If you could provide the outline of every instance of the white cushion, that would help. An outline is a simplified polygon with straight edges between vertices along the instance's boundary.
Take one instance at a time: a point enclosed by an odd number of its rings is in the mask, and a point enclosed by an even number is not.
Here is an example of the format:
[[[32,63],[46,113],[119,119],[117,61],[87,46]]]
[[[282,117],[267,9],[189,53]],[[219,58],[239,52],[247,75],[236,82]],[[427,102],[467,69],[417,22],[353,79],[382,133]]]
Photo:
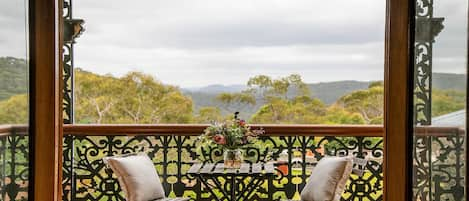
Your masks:
[[[347,181],[352,171],[353,161],[353,157],[326,157],[321,159],[313,170],[309,179],[305,187],[301,193],[301,201],[339,201],[344,190]]]
[[[111,168],[118,178],[120,185],[126,196],[128,201],[146,201],[164,198],[165,194],[158,175],[151,159],[145,153],[141,153],[137,154],[125,156],[111,157],[104,158],[105,163]]]

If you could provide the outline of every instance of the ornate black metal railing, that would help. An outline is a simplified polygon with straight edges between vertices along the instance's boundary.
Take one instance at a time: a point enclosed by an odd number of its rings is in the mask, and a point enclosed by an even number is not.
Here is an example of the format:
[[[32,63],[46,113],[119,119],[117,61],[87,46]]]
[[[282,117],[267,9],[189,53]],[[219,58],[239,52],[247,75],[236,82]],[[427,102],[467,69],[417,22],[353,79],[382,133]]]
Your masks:
[[[198,150],[194,140],[204,126],[145,126],[141,125],[119,126],[87,126],[65,125],[64,150],[64,195],[65,200],[124,200],[117,182],[111,172],[105,170],[101,157],[140,151],[145,151],[151,156],[160,175],[166,192],[170,196],[184,196],[191,197],[195,200],[211,200],[210,193],[199,183],[185,173],[195,160],[209,160],[213,161],[221,159],[221,150],[213,149],[203,155]],[[381,164],[383,155],[382,127],[307,126],[265,126],[268,136],[263,137],[261,141],[263,146],[246,150],[247,159],[251,161],[282,161],[277,166],[278,174],[274,182],[274,199],[297,197],[303,187],[311,169],[319,159],[326,155],[352,155],[370,159],[366,168],[367,172],[361,177],[352,175],[347,185],[346,191],[343,195],[343,200],[382,200],[383,176]],[[419,188],[414,188],[415,200],[423,198],[427,200],[446,201],[464,201],[465,169],[464,131],[458,128],[425,127],[416,129],[415,158],[416,164],[413,183],[422,184]],[[28,170],[28,142],[25,127],[8,126],[0,128],[0,200],[27,200]],[[253,200],[264,200],[266,189],[259,189]]]
[[[437,36],[444,28],[443,22],[445,18],[441,17],[434,17],[434,13],[433,11],[434,7],[433,0],[415,0],[415,32],[414,55],[414,112],[413,110],[414,118],[414,124],[419,125],[431,125],[432,87],[433,45]]]
[[[204,126],[188,126],[171,128],[136,126],[125,132],[128,128],[109,126],[85,126],[81,128],[73,128],[71,132],[66,133],[64,147],[65,159],[64,174],[69,174],[72,179],[70,185],[72,189],[64,189],[70,200],[124,200],[118,184],[111,172],[107,171],[101,159],[106,156],[124,154],[144,151],[152,158],[159,173],[165,189],[168,196],[181,196],[190,197],[194,200],[213,200],[209,191],[194,178],[185,173],[195,161],[206,161],[215,162],[221,160],[223,151],[215,148],[202,151],[198,150],[196,142],[197,135],[201,133]],[[314,126],[293,128],[295,127],[268,126],[264,128],[269,134],[261,138],[258,147],[246,148],[245,153],[245,159],[252,162],[277,160],[277,176],[274,180],[273,191],[268,191],[266,184],[250,199],[255,200],[266,200],[268,192],[275,192],[272,196],[276,200],[283,198],[298,198],[300,192],[303,188],[311,170],[318,160],[327,155],[350,155],[369,159],[366,169],[366,173],[360,177],[355,175],[351,176],[342,200],[382,200],[383,177],[382,170],[383,146],[382,127],[328,127]]]
[[[24,201],[28,200],[28,159],[29,155],[28,148],[28,136],[24,134],[27,132],[25,127],[0,126],[0,196],[0,200],[17,200]]]
[[[461,201],[465,200],[465,156],[465,131],[459,128],[429,127],[420,127],[415,129],[413,153],[414,166],[413,168],[414,174],[413,182],[414,186],[413,190],[414,196],[414,200],[457,201]]]

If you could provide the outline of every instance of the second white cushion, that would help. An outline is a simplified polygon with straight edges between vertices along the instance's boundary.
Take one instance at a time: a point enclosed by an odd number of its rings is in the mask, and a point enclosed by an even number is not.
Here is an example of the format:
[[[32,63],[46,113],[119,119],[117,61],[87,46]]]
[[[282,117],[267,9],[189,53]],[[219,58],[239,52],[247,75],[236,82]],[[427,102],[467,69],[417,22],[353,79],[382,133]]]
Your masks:
[[[321,159],[313,170],[309,179],[306,185],[301,193],[301,201],[339,201],[344,190],[347,181],[352,171],[353,161],[351,157],[326,157]]]

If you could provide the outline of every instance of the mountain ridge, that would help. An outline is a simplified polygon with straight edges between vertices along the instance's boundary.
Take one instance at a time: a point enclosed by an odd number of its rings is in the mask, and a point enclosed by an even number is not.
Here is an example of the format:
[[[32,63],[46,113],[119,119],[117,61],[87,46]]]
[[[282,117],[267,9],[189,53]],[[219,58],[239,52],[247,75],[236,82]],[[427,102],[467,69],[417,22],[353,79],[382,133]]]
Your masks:
[[[2,86],[0,89],[0,101],[7,99],[13,95],[25,93],[27,92],[27,75],[26,60],[12,57],[0,57],[0,85]],[[321,100],[326,104],[331,104],[344,95],[354,91],[366,89],[372,81],[341,80],[343,81],[321,82],[308,84],[313,96]],[[247,88],[246,85],[237,84],[233,85],[214,84],[201,87],[187,88],[180,88],[184,93],[192,96],[197,107],[205,105],[204,102],[209,102],[213,105],[215,101],[214,99],[217,94],[224,92],[232,93],[241,91]],[[433,73],[433,89],[465,91],[466,85],[466,74],[441,73]]]

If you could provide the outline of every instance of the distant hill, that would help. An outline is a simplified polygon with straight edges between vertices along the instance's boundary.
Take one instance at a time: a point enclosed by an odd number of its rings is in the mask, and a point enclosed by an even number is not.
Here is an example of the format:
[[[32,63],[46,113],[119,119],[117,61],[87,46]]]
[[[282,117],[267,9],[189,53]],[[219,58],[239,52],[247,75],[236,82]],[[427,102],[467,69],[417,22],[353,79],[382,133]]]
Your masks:
[[[313,96],[321,100],[327,104],[331,104],[344,95],[349,93],[353,91],[360,90],[368,88],[368,87],[371,82],[367,81],[336,81],[334,82],[324,82],[320,83],[308,84],[312,92]],[[247,88],[245,85],[208,85],[208,86],[197,88],[186,88],[182,89],[189,95],[194,96],[202,96],[199,98],[195,97],[196,100],[201,99],[199,100],[203,102],[208,101],[213,98],[218,94],[224,92],[232,93],[241,91]],[[206,105],[214,105],[212,104],[206,104],[200,103]]]
[[[321,100],[327,104],[331,104],[344,95],[354,91],[366,89],[372,81],[358,81],[350,80],[348,81],[339,81],[308,84],[312,92],[313,96]],[[214,98],[213,94],[218,94],[222,92],[228,92],[232,93],[241,91],[247,87],[244,85],[209,85],[209,86],[197,88],[188,88],[182,89],[188,94],[193,94],[201,98],[196,98],[196,102],[199,102],[203,105],[209,105],[201,103],[213,99]],[[433,73],[433,86],[435,89],[464,91],[466,86],[466,76],[465,74]]]
[[[245,85],[226,85],[216,84],[214,85],[210,85],[202,87],[192,88],[186,88],[183,90],[190,92],[205,92],[209,93],[218,94],[224,92],[230,92],[228,93],[238,92],[243,90],[247,88],[246,87]]]
[[[27,92],[27,75],[26,60],[10,57],[0,57],[0,101],[8,98],[13,95],[25,93]],[[321,100],[327,104],[332,104],[340,97],[351,92],[358,90],[366,89],[370,83],[369,81],[342,81],[315,83],[308,84],[312,92],[313,96]],[[226,85],[217,84],[194,88],[183,88],[182,91],[187,95],[191,96],[194,102],[195,109],[205,106],[221,106],[214,100],[216,95],[222,92],[239,92],[246,88],[246,85]],[[466,75],[462,74],[434,73],[433,76],[433,87],[437,89],[448,90],[455,90],[464,91],[466,86]],[[256,111],[257,106],[250,106],[242,109],[249,111]]]
[[[308,84],[314,97],[318,98],[326,104],[332,104],[341,97],[354,91],[366,89],[372,81],[358,81],[351,80],[347,81],[339,81]],[[184,93],[192,97],[194,103],[195,111],[197,111],[199,107],[210,106],[222,106],[215,99],[216,95],[222,92],[228,92],[232,93],[241,91],[246,88],[244,85],[209,85],[209,86],[197,88],[183,89]],[[454,90],[461,91],[465,90],[466,76],[462,74],[434,73],[433,76],[433,86],[435,89],[446,90]],[[244,108],[240,108],[239,111],[247,116],[249,116],[261,106],[261,104],[253,106],[245,106]]]
[[[336,81],[334,82],[325,82],[321,83],[309,84],[313,96],[321,100],[326,104],[331,104],[341,97],[354,91],[361,90],[368,88],[368,87],[371,82],[367,81]]]
[[[351,92],[368,88],[368,87],[371,82],[365,81],[337,81],[335,82],[327,82],[311,84],[308,84],[312,92],[313,96],[319,99],[327,104],[331,104],[341,97]],[[183,89],[185,95],[191,96],[194,104],[195,111],[198,111],[199,107],[215,106],[222,108],[222,112],[224,113],[233,112],[229,111],[223,110],[223,105],[215,100],[218,93],[227,92],[231,93],[235,92],[239,92],[247,88],[245,85],[209,85],[209,86],[197,88]],[[241,118],[248,118],[264,104],[258,103],[253,106],[241,106],[237,109],[241,114]]]
[[[18,94],[22,94],[27,92],[28,80],[27,68],[26,64],[26,60],[10,57],[0,57],[0,101],[8,98],[14,95]]]
[[[466,89],[466,75],[464,74],[460,74],[440,73],[433,73],[433,87],[437,89],[444,90],[454,90],[465,91]]]

